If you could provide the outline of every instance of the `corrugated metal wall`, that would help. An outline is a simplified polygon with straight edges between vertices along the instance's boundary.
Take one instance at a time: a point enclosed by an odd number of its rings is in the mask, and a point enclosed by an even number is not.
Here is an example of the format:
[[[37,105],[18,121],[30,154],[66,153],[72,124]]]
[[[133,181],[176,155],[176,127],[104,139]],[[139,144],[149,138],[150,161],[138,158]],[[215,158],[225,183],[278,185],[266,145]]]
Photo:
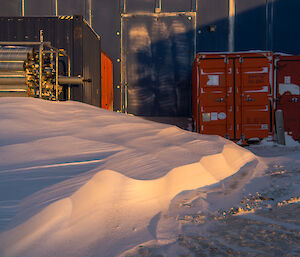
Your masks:
[[[273,34],[270,39],[272,43],[272,49],[275,51],[285,52],[295,54],[300,54],[300,35],[299,31],[300,17],[299,13],[300,9],[300,0],[280,0],[274,1],[273,8]]]
[[[124,103],[123,108],[130,113],[138,115],[153,116],[186,116],[190,111],[189,105],[185,103],[190,102],[190,79],[191,75],[190,64],[192,63],[195,49],[194,50],[195,13],[188,13],[179,15],[171,13],[155,14],[123,14],[122,21],[122,77],[124,96]]]
[[[228,49],[229,19],[228,21],[229,7],[229,2],[220,0],[206,0],[202,1],[198,0],[197,11],[197,52],[202,51],[227,51]]]
[[[240,0],[236,2],[236,6],[235,29],[235,51],[254,50],[258,49],[265,50],[267,42],[266,39],[266,28],[267,24],[266,9],[266,0]]]
[[[84,86],[77,86],[72,88],[72,100],[82,101],[89,104],[101,107],[101,79],[100,75],[101,69],[101,42],[97,34],[95,34],[85,22],[81,16],[75,16],[73,17],[8,17],[10,18],[0,17],[0,41],[39,41],[39,36],[40,30],[43,30],[44,41],[49,41],[55,47],[61,49],[65,49],[71,60],[71,75],[75,76],[80,75],[84,77],[84,79],[93,81],[91,82],[84,82]],[[60,70],[64,75],[68,75],[67,64],[67,58],[60,63]]]
[[[194,58],[194,53],[202,51],[255,50],[271,50],[297,54],[300,53],[299,35],[298,31],[300,0],[176,0],[121,0],[117,1],[105,0],[98,1],[92,0],[91,10],[93,27],[102,38],[102,46],[114,62],[114,94],[115,110],[124,109],[134,114],[145,115],[160,115],[187,116],[191,115],[190,100],[190,82],[186,79],[192,64],[190,60]],[[58,15],[65,15],[82,14],[89,20],[89,6],[90,0],[58,0]],[[55,15],[55,1],[25,0],[25,15]],[[21,13],[21,0],[0,0],[1,6],[0,15],[11,16]],[[146,41],[139,47],[130,43],[138,24],[144,32]],[[171,14],[180,13],[176,16],[162,18],[163,14]],[[141,12],[149,14],[141,17]],[[195,13],[195,17],[190,13]],[[158,21],[153,19],[158,17]],[[188,17],[193,17],[190,21]]]

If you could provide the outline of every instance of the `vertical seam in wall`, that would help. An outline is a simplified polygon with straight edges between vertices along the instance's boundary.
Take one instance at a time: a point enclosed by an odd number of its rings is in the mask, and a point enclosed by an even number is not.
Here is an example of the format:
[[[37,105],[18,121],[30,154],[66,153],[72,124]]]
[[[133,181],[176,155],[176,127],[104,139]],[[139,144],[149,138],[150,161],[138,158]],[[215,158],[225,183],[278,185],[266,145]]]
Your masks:
[[[126,0],[123,0],[123,13],[126,13],[127,12],[126,7]]]
[[[125,59],[123,46],[124,34],[123,36],[124,31],[122,30],[124,30],[123,25],[124,27],[123,20],[124,19],[121,15],[120,34],[121,34],[120,43],[120,52],[121,56],[120,69],[120,77],[121,75],[120,82],[120,111],[123,112],[124,112],[124,98],[123,100],[124,94],[124,88],[125,84],[124,82],[125,80],[124,75],[125,77],[124,70],[124,63]],[[124,11],[125,9],[125,0],[124,2]]]
[[[21,3],[21,14],[24,18],[25,14],[25,0],[22,0]]]
[[[55,0],[55,16],[58,16],[58,0]]]
[[[235,49],[234,40],[235,24],[236,6],[236,0],[229,0],[229,8],[228,12],[229,20],[229,25],[228,42],[228,51],[233,52]]]
[[[266,0],[265,5],[265,13],[266,17],[265,22],[266,20],[266,24],[265,31],[266,29],[265,37],[266,35],[265,44],[265,49],[268,50],[269,50],[269,7],[268,0]]]
[[[89,2],[89,24],[92,29],[92,0],[88,0]]]

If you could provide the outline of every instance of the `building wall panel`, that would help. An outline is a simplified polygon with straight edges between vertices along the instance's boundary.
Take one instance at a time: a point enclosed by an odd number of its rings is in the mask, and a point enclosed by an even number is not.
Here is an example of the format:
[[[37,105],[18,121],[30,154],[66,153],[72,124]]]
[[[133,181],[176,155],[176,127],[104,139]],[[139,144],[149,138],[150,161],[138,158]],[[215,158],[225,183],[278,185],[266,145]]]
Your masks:
[[[87,14],[86,9],[88,9],[88,4],[87,6],[86,1],[78,0],[58,0],[58,15],[69,15],[73,16],[74,15],[80,15],[84,16]]]
[[[179,0],[161,0],[162,7],[162,11],[165,12],[184,12],[195,11],[196,4],[194,0],[183,0],[185,1]]]
[[[266,30],[267,28],[266,5],[266,0],[250,0],[252,1],[244,0],[237,0],[236,3],[235,31],[235,51],[256,50],[266,50],[267,46]]]
[[[41,17],[42,16],[48,16],[55,15],[55,8],[54,1],[49,1],[31,0],[25,0],[25,16],[37,16]]]
[[[229,29],[228,14],[229,10],[228,1],[218,0],[198,0],[197,7],[198,5],[197,14],[197,41],[196,46],[197,52],[204,51],[228,51],[228,39]]]
[[[273,31],[274,33],[272,43],[273,41],[273,50],[279,52],[294,54],[300,54],[300,47],[298,42],[300,41],[300,34],[298,33],[299,29],[300,19],[299,13],[300,7],[300,1],[296,0],[278,0],[274,2],[273,10],[274,14],[273,23]]]
[[[147,15],[131,16],[123,19],[123,31],[122,53],[124,69],[123,77],[124,93],[124,110],[136,115],[155,116],[185,116],[190,112],[191,90],[191,68],[194,52],[193,28],[194,24],[193,19],[190,15],[170,16],[166,16],[162,15],[158,16]]]
[[[126,13],[145,12],[154,12],[154,10],[156,6],[156,0],[123,0],[124,5],[123,9]]]
[[[0,12],[0,16],[17,16],[21,14],[21,5],[19,0],[12,0],[6,1],[2,0],[0,1],[1,5]]]

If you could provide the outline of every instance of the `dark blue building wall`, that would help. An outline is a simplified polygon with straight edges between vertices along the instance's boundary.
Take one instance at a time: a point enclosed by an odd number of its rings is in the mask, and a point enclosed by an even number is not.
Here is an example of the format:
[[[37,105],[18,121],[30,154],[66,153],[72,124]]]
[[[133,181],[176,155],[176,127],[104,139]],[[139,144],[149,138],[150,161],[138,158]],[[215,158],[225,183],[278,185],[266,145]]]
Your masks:
[[[272,21],[273,21],[271,40],[272,44],[272,50],[282,52],[293,54],[300,54],[300,2],[299,0],[276,0],[273,5],[273,17]]]
[[[229,9],[228,1],[216,0],[198,0],[197,9],[197,41],[196,46],[197,52],[204,51],[228,51],[228,42],[229,24],[228,15]]]
[[[259,50],[265,50],[267,46],[267,22],[266,0],[240,0],[236,2],[236,12],[234,28],[235,32],[234,49],[236,51]]]

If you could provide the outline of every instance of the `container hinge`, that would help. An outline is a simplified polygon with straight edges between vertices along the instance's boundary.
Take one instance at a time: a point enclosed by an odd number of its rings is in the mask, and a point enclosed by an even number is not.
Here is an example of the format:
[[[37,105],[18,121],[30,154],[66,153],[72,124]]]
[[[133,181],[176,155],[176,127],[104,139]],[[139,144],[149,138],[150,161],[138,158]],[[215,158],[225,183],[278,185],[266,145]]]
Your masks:
[[[224,61],[227,65],[229,63],[229,59],[228,58],[224,58]]]
[[[243,63],[244,61],[243,57],[240,57],[239,60],[240,63]]]

